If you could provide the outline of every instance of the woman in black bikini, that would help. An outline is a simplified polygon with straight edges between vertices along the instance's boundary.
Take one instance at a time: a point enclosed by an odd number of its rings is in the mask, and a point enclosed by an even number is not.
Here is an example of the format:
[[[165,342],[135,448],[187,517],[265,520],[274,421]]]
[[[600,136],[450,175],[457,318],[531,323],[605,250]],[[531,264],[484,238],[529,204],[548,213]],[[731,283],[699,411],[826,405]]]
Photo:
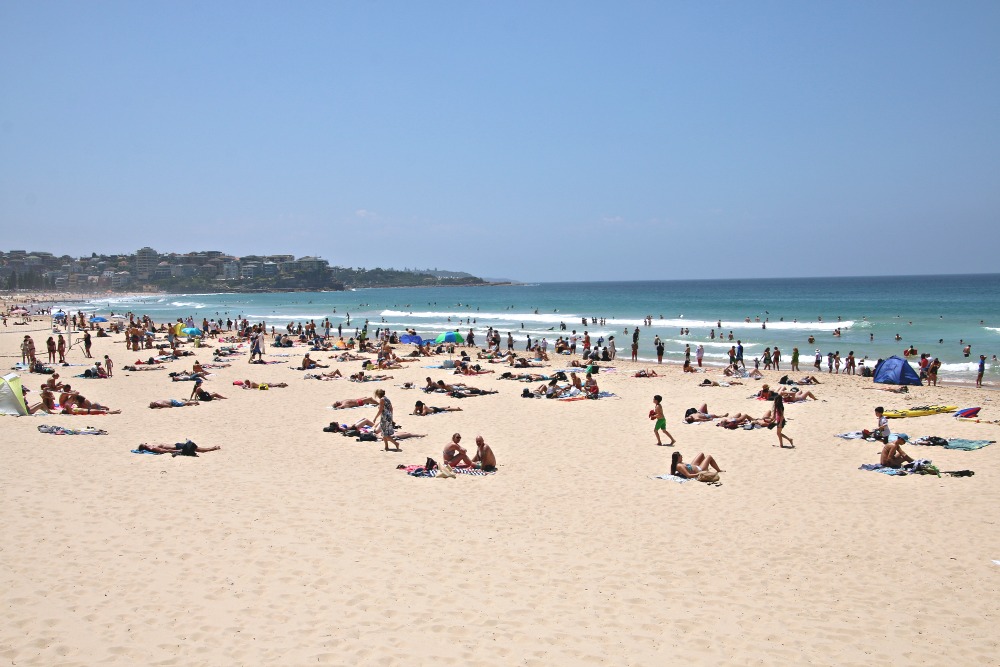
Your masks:
[[[449,406],[441,407],[429,406],[420,401],[416,401],[415,407],[412,415],[425,416],[445,412],[462,411],[462,408]]]

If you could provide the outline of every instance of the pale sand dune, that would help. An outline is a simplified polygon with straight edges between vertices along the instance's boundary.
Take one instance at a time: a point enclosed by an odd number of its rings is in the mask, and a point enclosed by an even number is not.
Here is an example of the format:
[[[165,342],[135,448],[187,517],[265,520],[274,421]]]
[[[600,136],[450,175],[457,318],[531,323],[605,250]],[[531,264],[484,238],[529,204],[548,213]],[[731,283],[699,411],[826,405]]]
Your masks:
[[[121,367],[139,357],[112,339],[95,339],[95,355],[111,354],[118,368],[111,381],[69,379],[90,398],[124,410],[118,416],[0,418],[3,428],[0,659],[18,665],[156,664],[668,664],[674,662],[760,664],[992,664],[999,653],[1000,536],[994,518],[999,499],[1000,445],[973,452],[910,447],[946,469],[974,468],[974,478],[889,477],[856,469],[878,458],[875,443],[834,439],[834,433],[873,425],[872,408],[937,403],[984,406],[984,416],[1000,417],[996,394],[961,388],[914,388],[908,397],[873,391],[867,379],[824,376],[815,391],[825,402],[790,405],[788,430],[798,448],[780,451],[773,431],[736,431],[680,423],[684,409],[707,401],[713,411],[762,413],[767,404],[747,398],[760,382],[725,388],[696,388],[702,377],[666,367],[666,378],[630,378],[634,365],[618,360],[619,373],[597,376],[620,400],[564,402],[520,399],[522,384],[487,375],[463,380],[501,394],[461,400],[399,389],[400,382],[455,377],[414,363],[384,383],[317,382],[284,365],[250,366],[240,357],[207,384],[230,399],[189,408],[149,411],[148,400],[189,395],[192,383],[170,383],[165,372],[127,373]],[[320,431],[329,421],[374,416],[375,407],[331,412],[332,400],[368,395],[385,387],[404,428],[429,437],[403,442],[402,454]],[[495,476],[416,480],[393,468],[435,457],[455,430],[470,448],[480,432],[495,449],[502,468]],[[726,468],[721,488],[649,479],[668,470],[671,447],[655,447],[648,415],[653,393],[662,393],[669,428],[686,458],[708,451]],[[939,415],[893,423],[909,434],[999,438],[1000,428]],[[137,443],[188,439],[224,448],[195,459],[130,455]],[[52,436],[36,432],[40,423],[106,428],[108,437]],[[0,362],[13,365],[22,326],[0,332]],[[421,418],[408,415],[416,399],[465,411]],[[243,391],[230,383],[242,378],[291,384],[286,390]],[[27,375],[24,381],[36,396],[42,377]],[[48,332],[33,331],[41,349]],[[332,364],[353,372],[360,363]]]

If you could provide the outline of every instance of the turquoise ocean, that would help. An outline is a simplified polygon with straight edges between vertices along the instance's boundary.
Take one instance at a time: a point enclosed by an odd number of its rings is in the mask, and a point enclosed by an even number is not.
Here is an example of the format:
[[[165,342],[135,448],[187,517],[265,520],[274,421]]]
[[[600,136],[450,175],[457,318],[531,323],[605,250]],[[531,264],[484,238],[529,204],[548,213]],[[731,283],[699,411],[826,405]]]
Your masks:
[[[547,338],[550,343],[573,330],[589,332],[592,339],[614,335],[620,353],[628,359],[633,329],[640,325],[640,358],[655,362],[654,336],[659,336],[666,344],[665,361],[681,362],[688,343],[693,351],[702,343],[707,364],[724,365],[730,345],[742,339],[748,364],[767,347],[779,346],[787,363],[795,346],[800,350],[802,369],[810,368],[816,350],[873,359],[901,353],[911,346],[943,359],[941,380],[970,381],[975,377],[979,354],[987,354],[987,382],[1000,385],[1000,364],[989,364],[993,355],[1000,355],[1000,274],[969,275],[719,280],[546,283],[471,287],[361,289],[342,292],[163,294],[95,299],[85,304],[63,304],[63,308],[103,314],[132,312],[150,315],[157,323],[191,315],[196,319],[242,317],[282,329],[288,324],[330,318],[335,333],[339,323],[346,337],[368,321],[371,330],[383,326],[394,330],[413,329],[424,338],[457,328],[465,335],[472,327],[480,344],[488,327],[512,333],[520,350],[528,339]],[[963,357],[963,344],[972,344],[972,357]],[[592,324],[591,318],[606,318],[606,324]],[[645,316],[652,316],[652,326],[643,326]]]

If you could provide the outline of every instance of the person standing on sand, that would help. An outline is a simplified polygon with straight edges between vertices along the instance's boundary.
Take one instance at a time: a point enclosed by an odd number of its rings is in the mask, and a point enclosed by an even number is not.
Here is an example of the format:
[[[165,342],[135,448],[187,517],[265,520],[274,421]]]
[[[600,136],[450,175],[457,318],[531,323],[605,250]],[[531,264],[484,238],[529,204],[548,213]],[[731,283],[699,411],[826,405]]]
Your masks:
[[[701,344],[699,344],[696,351],[696,358],[699,369],[703,366],[704,350],[704,346]]]
[[[978,366],[976,384],[976,388],[981,388],[985,369],[986,356],[981,354]]]
[[[661,429],[665,435],[670,439],[670,443],[666,446],[673,446],[676,442],[672,435],[665,429],[666,422],[661,403],[663,397],[659,395],[654,395],[653,399],[654,403],[654,407],[649,416],[655,420],[654,427],[654,432],[657,442],[657,446],[664,446],[659,435]]]
[[[791,371],[799,371],[799,351],[797,347],[794,347],[791,358]]]
[[[745,369],[744,354],[744,347],[741,340],[737,340],[736,353],[736,360],[739,364],[741,368]],[[730,332],[730,341],[732,338],[732,332]]]
[[[662,340],[657,339],[656,347],[657,361],[658,364],[662,364],[663,355],[665,350],[665,346]]]
[[[66,342],[63,334],[59,334],[57,344],[57,350],[59,358],[59,363],[66,363],[65,357],[66,349]]]
[[[375,396],[378,400],[378,410],[373,420],[380,424],[384,446],[384,451],[389,451],[389,441],[395,445],[395,451],[401,451],[399,443],[393,436],[395,427],[393,421],[393,411],[391,402],[385,395],[385,390],[380,388],[375,391]]]
[[[608,344],[609,356],[610,360],[615,360],[617,352],[614,337],[612,334],[608,339]]]
[[[92,358],[91,349],[92,343],[92,339],[89,331],[84,331],[83,337],[85,358]]]

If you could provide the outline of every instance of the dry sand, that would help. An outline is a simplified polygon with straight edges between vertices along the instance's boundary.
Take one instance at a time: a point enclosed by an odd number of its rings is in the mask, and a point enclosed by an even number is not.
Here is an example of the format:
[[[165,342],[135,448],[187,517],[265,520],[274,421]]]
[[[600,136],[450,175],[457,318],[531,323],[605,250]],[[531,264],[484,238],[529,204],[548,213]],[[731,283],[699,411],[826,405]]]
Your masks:
[[[974,478],[892,477],[857,469],[878,459],[876,443],[836,439],[834,433],[873,426],[872,408],[941,403],[984,406],[983,417],[1000,418],[997,394],[966,388],[913,388],[907,397],[878,392],[863,378],[823,375],[817,402],[787,406],[796,450],[777,449],[774,431],[734,431],[680,423],[684,409],[707,401],[712,411],[762,413],[767,404],[747,398],[760,382],[725,388],[697,388],[703,377],[664,366],[665,378],[635,379],[635,366],[620,359],[598,381],[621,400],[562,402],[519,398],[524,385],[488,375],[466,381],[501,394],[461,400],[433,396],[430,405],[459,405],[465,411],[420,418],[407,415],[423,393],[398,384],[455,376],[415,363],[387,383],[318,382],[291,368],[305,350],[293,348],[287,364],[249,366],[241,356],[206,384],[230,399],[188,408],[150,411],[150,399],[187,397],[191,383],[171,383],[165,371],[128,373],[122,367],[138,358],[118,337],[94,339],[94,356],[110,355],[118,367],[112,380],[70,379],[82,366],[60,372],[91,399],[122,409],[122,415],[2,417],[0,576],[0,660],[16,665],[455,664],[962,664],[997,664],[1000,534],[996,526],[1000,445],[972,452],[910,447],[945,470],[974,469]],[[375,407],[336,412],[327,408],[336,399],[370,395],[381,386],[394,402],[397,424],[428,437],[404,442],[401,454],[320,430],[331,421],[374,416]],[[442,447],[456,430],[470,447],[482,433],[502,464],[494,476],[419,480],[394,469],[440,456]],[[726,470],[721,487],[650,479],[668,470],[671,448],[655,446],[648,414],[656,393],[662,394],[669,427],[685,457],[711,452]],[[942,414],[892,424],[911,434],[997,439],[1000,426],[964,423]],[[138,442],[176,442],[187,438],[224,449],[195,458],[130,454]],[[0,332],[0,363],[10,368],[27,327],[11,326]],[[53,436],[37,432],[38,424],[106,428],[108,436]],[[286,390],[243,391],[231,383],[241,379],[291,384]],[[30,332],[41,350],[50,332],[35,321]],[[34,398],[44,376],[23,375]],[[360,363],[335,363],[319,360],[352,372]],[[772,385],[785,371],[767,373]],[[84,362],[77,347],[69,361]],[[168,370],[191,367],[178,360]]]

